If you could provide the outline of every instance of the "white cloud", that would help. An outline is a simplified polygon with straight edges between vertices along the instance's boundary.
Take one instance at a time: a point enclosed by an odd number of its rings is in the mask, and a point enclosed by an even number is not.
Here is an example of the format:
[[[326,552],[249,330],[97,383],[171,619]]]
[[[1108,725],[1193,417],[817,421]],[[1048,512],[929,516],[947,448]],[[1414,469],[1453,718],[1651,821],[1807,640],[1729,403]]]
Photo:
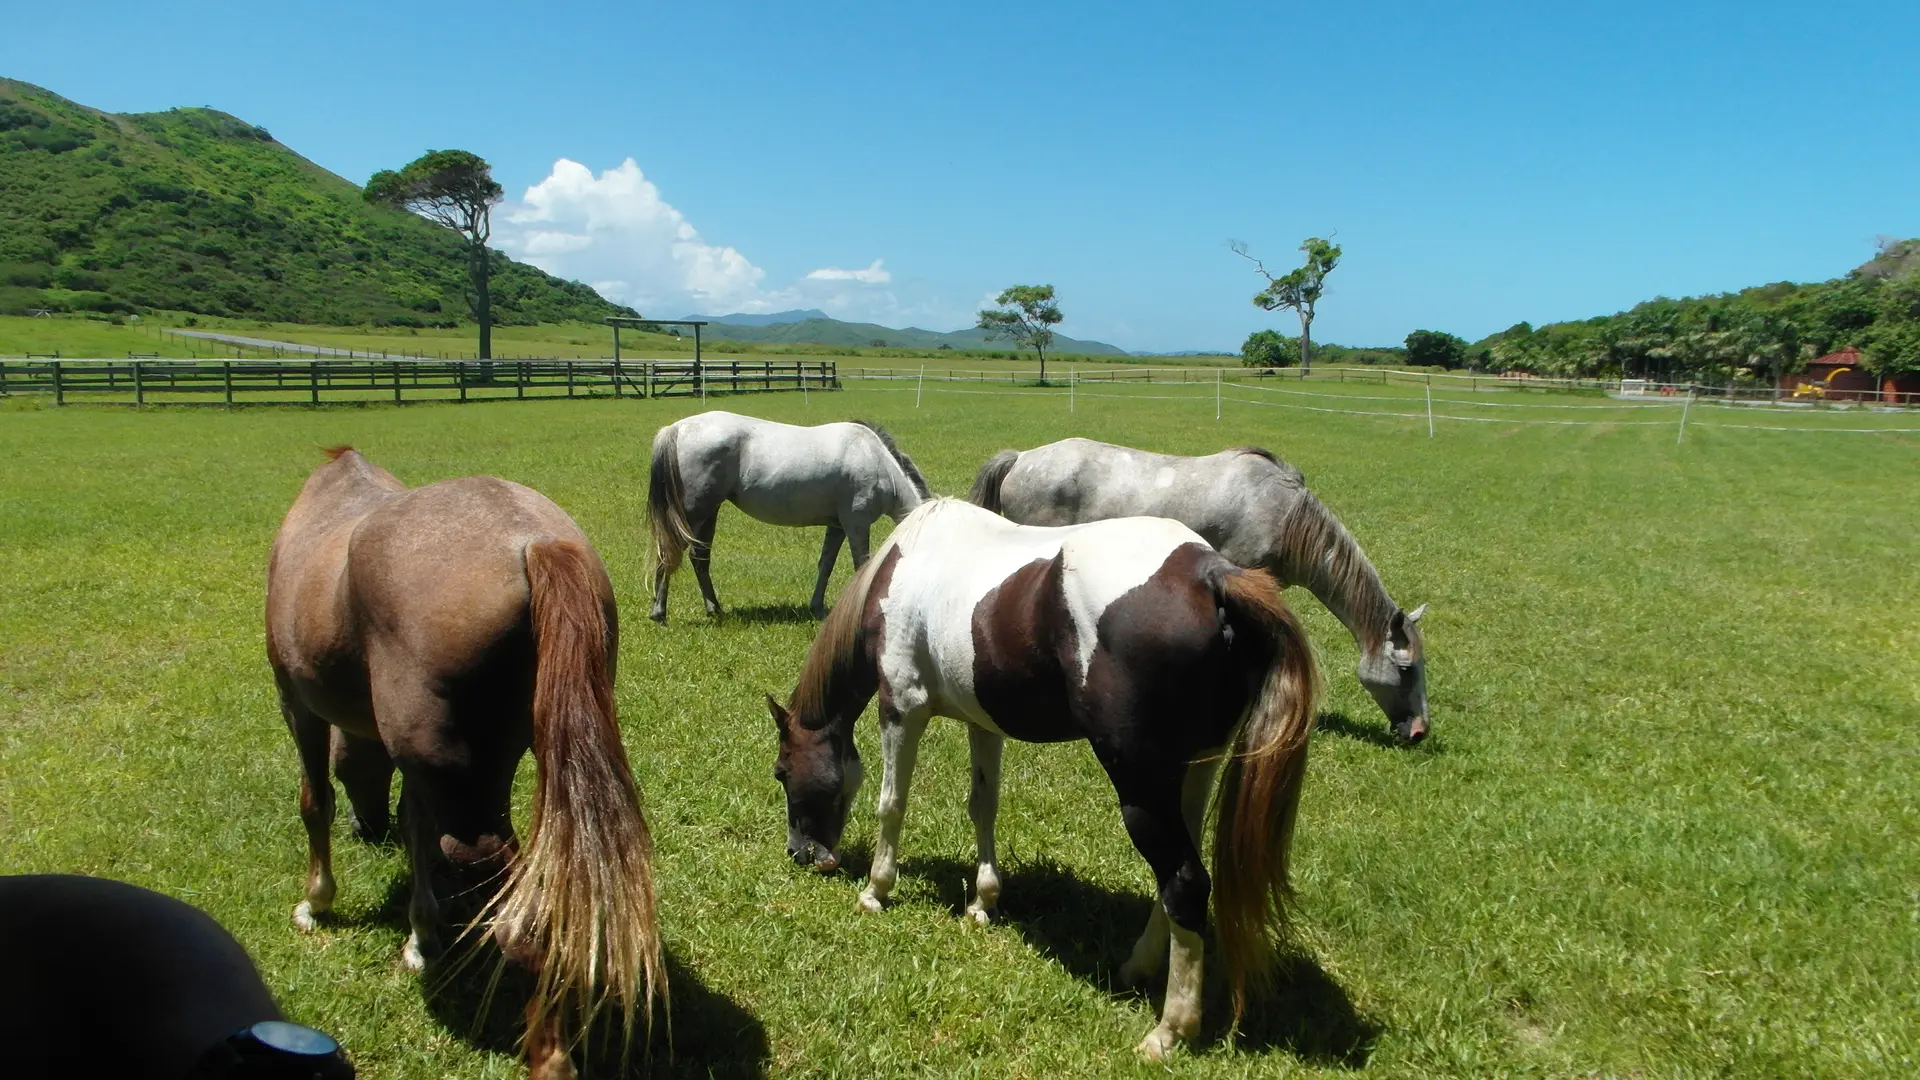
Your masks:
[[[764,272],[733,247],[707,243],[680,211],[665,201],[632,158],[595,176],[587,166],[565,158],[556,161],[548,177],[527,189],[522,199],[503,208],[496,246],[555,275],[589,282],[610,299],[633,305],[648,314],[677,317],[691,311],[754,310]]]
[[[863,269],[820,267],[781,287],[766,286],[766,272],[735,247],[709,243],[630,158],[596,176],[586,165],[564,158],[555,162],[548,176],[498,212],[495,243],[502,251],[564,278],[589,282],[602,295],[656,317],[675,318],[688,314],[758,313],[816,307],[837,318],[902,326],[911,322],[941,324],[959,318],[934,300],[904,305],[893,290],[894,277],[879,257]]]
[[[853,270],[833,268],[822,268],[811,271],[806,275],[806,280],[823,281],[853,281],[865,284],[885,285],[891,283],[892,277],[891,273],[883,268],[883,259],[875,259],[871,265],[865,269]]]

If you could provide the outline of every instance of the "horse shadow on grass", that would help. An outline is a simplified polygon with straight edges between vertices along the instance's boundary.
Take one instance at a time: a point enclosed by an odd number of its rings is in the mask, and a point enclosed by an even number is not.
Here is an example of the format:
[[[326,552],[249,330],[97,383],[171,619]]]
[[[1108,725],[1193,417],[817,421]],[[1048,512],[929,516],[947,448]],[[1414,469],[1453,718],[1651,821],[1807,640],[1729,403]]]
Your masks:
[[[576,1057],[588,1077],[665,1077],[758,1078],[766,1076],[772,1049],[765,1028],[750,1012],[705,982],[669,949],[665,958],[669,1009],[656,1009],[650,1034],[642,1018],[636,1020],[634,1045],[623,1055],[617,1037],[617,1021],[602,1021]],[[449,1033],[476,1048],[518,1056],[532,981],[523,973],[502,964],[500,952],[490,940],[474,934],[431,961],[419,982],[429,1012]],[[408,933],[407,903],[411,886],[405,874],[392,881],[382,905],[352,919],[354,924],[392,927],[402,934]]]
[[[733,621],[753,625],[783,625],[810,624],[819,622],[806,604],[769,604],[724,608],[719,618],[723,621]]]
[[[1154,902],[1146,892],[1118,892],[1084,880],[1070,869],[1043,857],[1000,867],[1003,890],[998,920],[1016,930],[1032,948],[1087,983],[1118,998],[1143,997],[1142,992],[1116,986],[1117,971],[1146,923]],[[1201,1047],[1231,1039],[1239,1050],[1256,1053],[1280,1051],[1317,1066],[1356,1069],[1364,1067],[1384,1026],[1359,1011],[1337,981],[1309,954],[1296,950],[1283,954],[1275,970],[1272,993],[1252,999],[1237,1031],[1233,1031],[1230,992],[1220,977],[1208,977],[1203,1008],[1204,1027],[1195,1044]],[[920,857],[901,861],[901,870],[933,884],[939,899],[957,918],[963,915],[976,869],[971,862],[948,857]],[[1210,969],[1217,972],[1217,948]]]
[[[1430,734],[1417,743],[1410,743],[1396,735],[1382,723],[1374,724],[1355,721],[1342,711],[1324,711],[1317,715],[1316,730],[1322,732],[1387,749],[1432,755],[1443,753],[1443,748],[1435,735]]]

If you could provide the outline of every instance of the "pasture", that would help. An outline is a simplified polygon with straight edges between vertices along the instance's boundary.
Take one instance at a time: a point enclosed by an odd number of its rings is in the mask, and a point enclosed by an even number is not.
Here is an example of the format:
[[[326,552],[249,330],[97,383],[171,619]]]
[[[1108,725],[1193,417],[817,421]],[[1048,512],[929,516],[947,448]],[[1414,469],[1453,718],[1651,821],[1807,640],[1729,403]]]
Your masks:
[[[1226,1003],[1210,990],[1208,1036],[1171,1070],[1185,1077],[1587,1075],[1913,1075],[1920,1047],[1920,564],[1915,551],[1920,435],[1809,433],[1710,426],[1751,418],[1697,413],[1681,445],[1671,425],[1539,426],[1416,420],[1278,409],[1136,394],[983,396],[857,383],[861,390],[711,403],[795,423],[863,416],[889,427],[940,493],[962,493],[991,452],[1077,434],[1183,454],[1263,444],[1292,462],[1357,536],[1404,607],[1425,602],[1433,737],[1400,747],[1352,676],[1354,645],[1311,596],[1292,590],[1329,676],[1296,839],[1299,953],[1232,1043],[1220,1039]],[[280,721],[262,645],[263,568],[274,529],[325,445],[349,441],[409,484],[487,472],[535,486],[573,514],[607,559],[623,613],[618,705],[654,835],[673,985],[673,1055],[656,1039],[655,1071],[689,1075],[1144,1076],[1129,1050],[1154,1022],[1154,1000],[1108,989],[1148,910],[1150,874],[1123,834],[1109,785],[1084,746],[1008,746],[1000,827],[1004,922],[980,929],[958,918],[973,871],[962,729],[938,720],[928,734],[905,827],[898,904],[878,917],[854,912],[877,786],[877,731],[859,729],[871,776],[849,827],[853,875],[818,876],[790,864],[763,691],[786,697],[816,624],[806,614],[820,530],[778,530],[723,511],[713,565],[728,617],[709,623],[687,572],[676,580],[669,627],[652,626],[642,513],[651,432],[700,403],[672,400],[175,412],[0,404],[0,873],[82,871],[133,881],[202,905],[248,945],[291,1017],[338,1034],[366,1077],[513,1076],[517,1060],[402,970],[404,858],[337,833],[338,920],[311,937],[289,926],[305,867],[294,752]],[[1778,420],[1780,426],[1874,426],[1852,416]]]

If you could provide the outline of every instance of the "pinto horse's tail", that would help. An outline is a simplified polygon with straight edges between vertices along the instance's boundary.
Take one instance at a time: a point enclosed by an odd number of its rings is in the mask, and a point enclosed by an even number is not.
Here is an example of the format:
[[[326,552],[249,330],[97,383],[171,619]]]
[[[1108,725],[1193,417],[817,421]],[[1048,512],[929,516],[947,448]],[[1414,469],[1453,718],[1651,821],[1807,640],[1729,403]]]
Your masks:
[[[1244,1008],[1248,983],[1261,987],[1270,978],[1276,950],[1270,930],[1284,930],[1291,893],[1288,875],[1289,853],[1319,688],[1318,668],[1301,626],[1285,604],[1273,576],[1259,569],[1224,574],[1219,588],[1228,623],[1265,669],[1258,691],[1230,746],[1215,799],[1216,824],[1212,860],[1214,914],[1220,951],[1233,995],[1236,1021]]]
[[[1018,450],[1007,449],[996,454],[983,466],[977,476],[968,500],[994,513],[1002,513],[1001,488],[1005,478],[1017,461],[1019,454]]]
[[[581,1038],[603,1006],[613,1005],[621,1015],[623,1039],[631,1041],[636,1014],[651,1028],[653,1000],[667,989],[651,871],[651,840],[617,724],[613,696],[617,618],[605,571],[593,549],[577,541],[541,541],[524,550],[537,659],[533,707],[533,751],[537,773],[531,827],[494,907],[490,929],[506,950],[537,962],[538,976],[528,1014],[528,1031],[538,1032],[557,1017],[570,1038]]]
[[[686,516],[684,490],[677,447],[677,427],[670,424],[660,429],[652,444],[647,516],[654,542],[656,564],[670,574],[677,569],[687,548],[698,542]]]

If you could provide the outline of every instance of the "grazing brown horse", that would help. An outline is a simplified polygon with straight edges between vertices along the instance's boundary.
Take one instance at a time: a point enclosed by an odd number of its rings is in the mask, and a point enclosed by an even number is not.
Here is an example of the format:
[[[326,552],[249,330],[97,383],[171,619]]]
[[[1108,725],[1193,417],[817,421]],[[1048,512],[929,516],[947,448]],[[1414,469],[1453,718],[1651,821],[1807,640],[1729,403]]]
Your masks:
[[[350,448],[338,448],[308,479],[273,543],[267,590],[268,654],[303,769],[299,803],[311,850],[306,899],[293,911],[295,924],[312,931],[334,901],[329,845],[335,798],[327,775],[330,753],[361,836],[385,833],[392,770],[401,773],[400,827],[412,867],[411,928],[403,959],[417,972],[441,946],[441,898],[461,897],[484,905],[474,924],[489,930],[509,961],[534,975],[524,1048],[535,1080],[574,1076],[570,1050],[605,1004],[618,1009],[625,1038],[665,988],[650,866],[651,842],[615,719],[613,682],[618,630],[614,598],[603,564],[581,531],[557,505],[531,489],[491,477],[469,477],[410,489]],[[531,825],[522,850],[510,820],[510,790],[518,762],[530,747],[538,770]]]
[[[1220,952],[1239,1011],[1246,986],[1271,972],[1271,930],[1283,919],[1290,845],[1317,689],[1316,667],[1301,630],[1267,571],[1239,569],[1176,520],[1126,517],[1061,528],[1022,527],[968,503],[942,499],[921,504],[846,588],[811,647],[789,707],[767,698],[780,741],[775,773],[788,795],[788,853],[801,863],[831,870],[862,772],[852,725],[877,693],[884,761],[877,840],[862,909],[880,912],[898,877],[897,853],[909,784],[929,717],[946,715],[969,723],[973,770],[969,807],[979,849],[972,919],[990,921],[1002,888],[993,851],[1004,739],[1033,742],[1087,741],[1112,782],[1126,830],[1155,875],[1159,901],[1120,978],[1135,984],[1169,973],[1160,1022],[1136,1048],[1142,1057],[1158,1061],[1197,1033],[1201,1017],[1202,945],[1210,892]],[[1211,876],[1200,855],[1202,828],[1216,773],[1220,775]]]

